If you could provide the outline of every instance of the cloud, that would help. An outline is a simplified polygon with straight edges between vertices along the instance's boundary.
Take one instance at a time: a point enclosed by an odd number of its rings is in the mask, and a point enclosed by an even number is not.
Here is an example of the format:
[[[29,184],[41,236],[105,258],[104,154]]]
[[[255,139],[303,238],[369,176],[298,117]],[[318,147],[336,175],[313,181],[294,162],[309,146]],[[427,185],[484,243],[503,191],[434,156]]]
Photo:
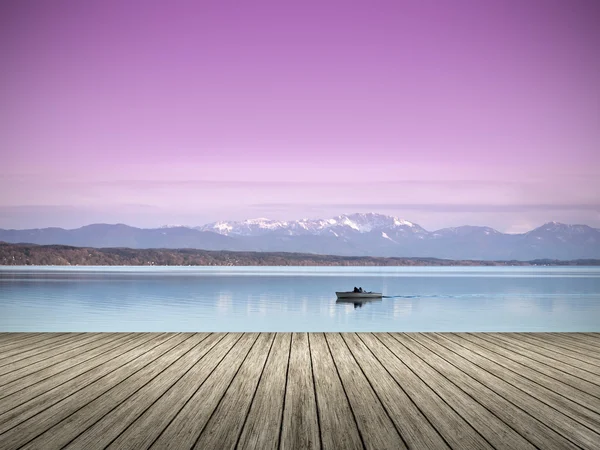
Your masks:
[[[67,186],[90,187],[104,187],[132,189],[197,188],[234,188],[265,187],[273,188],[280,187],[316,187],[325,186],[354,187],[362,184],[371,186],[392,187],[411,186],[456,187],[475,188],[509,186],[524,186],[535,182],[528,183],[512,181],[459,180],[374,180],[366,178],[362,180],[345,181],[341,180],[331,180],[313,181],[265,179],[259,180],[243,179],[233,180],[227,179],[217,180],[205,179],[183,180],[162,180],[158,179],[138,180],[109,180],[87,181],[83,180],[71,181],[59,181],[55,183]]]
[[[252,208],[271,208],[284,209],[315,208],[319,209],[328,208],[344,209],[349,211],[362,210],[368,209],[373,211],[382,210],[398,210],[419,211],[442,212],[494,212],[503,213],[512,212],[517,213],[535,211],[591,211],[600,212],[600,204],[512,204],[504,205],[482,204],[388,204],[365,203],[305,204],[268,203],[252,204]]]

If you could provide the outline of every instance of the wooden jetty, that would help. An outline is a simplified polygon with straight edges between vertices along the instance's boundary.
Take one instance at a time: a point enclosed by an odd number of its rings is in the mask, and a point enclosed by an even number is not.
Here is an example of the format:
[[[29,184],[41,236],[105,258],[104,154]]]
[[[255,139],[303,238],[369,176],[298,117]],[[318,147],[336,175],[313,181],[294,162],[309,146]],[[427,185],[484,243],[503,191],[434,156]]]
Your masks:
[[[600,449],[600,333],[0,333],[0,449],[218,449],[222,448],[281,449],[596,449]]]

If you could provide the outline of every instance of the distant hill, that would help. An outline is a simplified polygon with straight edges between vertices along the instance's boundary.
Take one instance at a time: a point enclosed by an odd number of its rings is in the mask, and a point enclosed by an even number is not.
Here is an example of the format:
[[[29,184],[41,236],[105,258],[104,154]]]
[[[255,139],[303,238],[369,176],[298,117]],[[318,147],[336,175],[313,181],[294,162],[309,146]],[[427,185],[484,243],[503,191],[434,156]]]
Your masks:
[[[12,244],[0,242],[0,265],[11,265],[16,266],[33,265],[130,266],[314,266],[518,266],[543,265],[600,265],[600,260],[577,260],[569,261],[549,260],[519,261],[486,261],[450,260],[431,258],[394,258],[372,257],[352,257],[298,253],[236,252],[187,249],[141,249],[119,248],[86,248],[58,245]]]
[[[95,224],[71,230],[52,228],[21,230],[0,230],[0,241],[12,243],[55,244],[95,248],[122,247],[138,249],[162,248],[166,249],[185,248],[211,250],[306,253],[326,255],[455,259],[460,260],[514,260],[555,259],[564,260],[600,258],[600,230],[586,225],[570,225],[551,222],[523,234],[505,234],[488,227],[466,226],[429,231],[414,223],[391,216],[373,213],[363,214],[359,213],[318,220],[276,221],[265,219],[253,219],[237,222],[217,222],[197,227],[171,226],[153,229],[142,229],[120,224]]]

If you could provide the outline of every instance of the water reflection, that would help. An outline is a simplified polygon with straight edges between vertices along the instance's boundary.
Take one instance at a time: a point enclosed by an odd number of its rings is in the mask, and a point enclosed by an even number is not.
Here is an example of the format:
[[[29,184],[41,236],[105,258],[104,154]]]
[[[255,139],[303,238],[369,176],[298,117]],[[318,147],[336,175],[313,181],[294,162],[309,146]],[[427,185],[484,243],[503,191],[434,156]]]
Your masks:
[[[355,309],[358,308],[362,307],[364,304],[376,302],[381,302],[383,298],[375,298],[371,299],[365,298],[361,299],[341,298],[336,300],[336,303],[341,304],[353,304]]]
[[[177,268],[126,269],[120,272],[114,269],[87,271],[82,270],[12,269],[0,268],[0,331],[600,331],[600,268],[553,268],[513,270],[473,270],[469,268],[436,268],[418,271],[413,268],[385,268],[379,272],[362,268],[314,268],[292,271],[281,268],[194,268],[190,271]],[[334,293],[355,285],[396,297],[380,299],[335,299]]]

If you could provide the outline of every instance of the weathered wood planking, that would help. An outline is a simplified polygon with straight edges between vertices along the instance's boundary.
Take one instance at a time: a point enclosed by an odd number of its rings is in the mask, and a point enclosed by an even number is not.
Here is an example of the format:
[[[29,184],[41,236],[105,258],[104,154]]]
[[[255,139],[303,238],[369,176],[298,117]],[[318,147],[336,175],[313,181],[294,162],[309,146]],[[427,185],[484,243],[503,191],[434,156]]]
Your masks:
[[[243,334],[213,372],[179,412],[153,444],[151,448],[160,449],[168,448],[173,449],[190,449],[194,446],[231,383],[259,337],[257,334]]]
[[[136,421],[132,423],[110,444],[109,448],[128,449],[148,448],[179,412],[215,369],[239,339],[239,335],[228,334],[221,339],[217,336],[217,342],[201,360],[188,372],[164,395],[150,408],[140,415]],[[205,343],[211,343],[208,339]]]
[[[600,333],[87,333],[0,333],[0,449],[59,449],[236,448],[249,449],[320,448],[328,449],[399,448],[594,449],[600,441]]]
[[[445,352],[437,353],[436,345],[428,340],[412,335],[402,335],[394,334],[393,337],[404,346],[474,399],[507,425],[506,434],[510,433],[510,427],[538,448],[551,449],[574,449],[579,448],[539,420],[537,420],[519,408],[512,403],[483,382],[477,380],[467,374],[458,367],[444,359]],[[380,338],[385,340],[385,334]]]
[[[283,410],[291,342],[291,333],[277,333],[262,376],[260,380],[238,443],[238,448],[242,449],[269,450],[274,450],[278,448],[283,414]]]
[[[474,363],[469,357],[473,357],[472,353],[457,348],[443,336],[432,334],[426,334],[426,338],[438,345],[437,354],[443,354],[445,359],[469,375],[490,387],[514,404],[542,422],[553,428],[576,444],[584,448],[594,448],[597,442],[597,438],[593,431],[572,418],[544,402],[545,397],[534,397],[503,378],[513,378],[508,371],[492,373]],[[491,369],[490,364],[486,367]]]
[[[532,448],[525,440],[511,429],[506,427],[505,423],[499,419],[468,395],[463,392],[444,376],[430,367],[405,345],[400,342],[403,338],[397,335],[395,340],[392,336],[381,334],[378,342],[372,338],[372,348],[377,349],[383,357],[386,353],[384,347],[404,363],[397,363],[392,356],[388,355],[385,361],[394,361],[394,366],[398,371],[398,380],[404,380],[413,379],[413,395],[416,402],[449,443],[453,446],[463,445],[470,448],[490,448],[489,442],[494,442],[495,446],[507,448]]]
[[[386,410],[380,401],[365,375],[340,334],[334,333],[328,334],[326,336],[338,373],[348,397],[349,402],[356,418],[356,422],[366,448],[377,449],[396,449],[407,448],[406,444]]]
[[[284,408],[280,449],[294,449],[298,448],[309,449],[320,449],[320,434],[312,368],[308,337],[307,333],[293,333],[291,346],[286,389],[284,400]]]
[[[361,437],[344,388],[338,376],[330,376],[338,373],[323,333],[312,333],[309,337],[317,403],[320,420],[321,441],[324,449],[334,449],[338,448],[353,449],[362,449],[363,445]]]

